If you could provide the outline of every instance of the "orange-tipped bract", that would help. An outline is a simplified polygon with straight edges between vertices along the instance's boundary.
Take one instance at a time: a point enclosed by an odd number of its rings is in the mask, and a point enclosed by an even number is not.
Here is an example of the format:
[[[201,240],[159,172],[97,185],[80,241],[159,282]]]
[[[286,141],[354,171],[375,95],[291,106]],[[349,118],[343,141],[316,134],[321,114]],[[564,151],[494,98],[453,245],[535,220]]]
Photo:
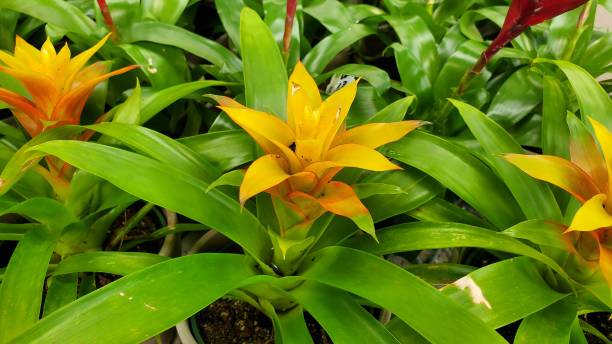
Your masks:
[[[375,149],[390,142],[398,140],[424,123],[417,121],[405,121],[394,123],[374,123],[346,130],[344,123],[357,91],[357,81],[350,83],[323,101],[316,83],[302,64],[298,63],[288,82],[287,123],[273,115],[247,108],[228,98],[220,99],[221,108],[256,141],[266,154],[256,160],[248,169],[240,189],[240,199],[241,203],[262,192],[268,192],[279,198],[291,209],[300,214],[303,223],[310,223],[327,211],[350,218],[363,230],[373,235],[374,231],[372,218],[351,187],[331,179],[344,167],[352,167],[375,171],[400,169]]]
[[[32,137],[37,135],[49,128],[70,124],[79,124],[81,115],[86,102],[97,84],[113,76],[124,73],[138,66],[130,66],[107,73],[106,66],[102,63],[95,63],[86,67],[87,61],[106,43],[108,35],[92,47],[73,58],[67,43],[58,53],[48,38],[39,51],[23,39],[17,36],[15,51],[13,55],[0,51],[0,61],[5,65],[0,65],[0,72],[10,75],[22,83],[31,96],[29,99],[6,89],[0,88],[0,100],[8,104],[16,118]]]

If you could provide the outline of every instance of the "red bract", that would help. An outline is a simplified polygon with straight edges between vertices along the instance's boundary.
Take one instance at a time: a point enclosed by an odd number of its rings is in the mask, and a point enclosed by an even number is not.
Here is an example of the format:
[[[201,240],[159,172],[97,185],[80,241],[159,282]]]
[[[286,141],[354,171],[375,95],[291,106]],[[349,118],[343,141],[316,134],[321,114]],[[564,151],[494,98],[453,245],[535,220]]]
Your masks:
[[[547,20],[585,4],[588,0],[513,0],[502,28],[499,34],[489,47],[483,54],[475,71],[479,72],[499,50],[529,27]]]
[[[290,48],[292,31],[293,26],[298,2],[297,0],[288,0],[286,7],[285,32],[284,30],[283,44],[284,52],[288,54]]]
[[[97,0],[100,9],[106,25],[109,30],[112,34],[113,41],[117,42],[118,36],[118,31],[114,23],[107,4],[105,0]]]

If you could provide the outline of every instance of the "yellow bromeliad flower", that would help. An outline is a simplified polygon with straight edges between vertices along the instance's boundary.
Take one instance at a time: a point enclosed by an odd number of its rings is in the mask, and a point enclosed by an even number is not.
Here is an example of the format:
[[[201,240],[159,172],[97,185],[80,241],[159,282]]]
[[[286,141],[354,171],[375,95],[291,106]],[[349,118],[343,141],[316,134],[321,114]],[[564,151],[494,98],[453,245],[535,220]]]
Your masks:
[[[580,232],[596,240],[595,250],[599,249],[598,256],[584,257],[590,260],[598,258],[602,274],[612,286],[612,134],[603,124],[591,119],[591,123],[601,150],[600,151],[594,139],[589,134],[579,140],[573,140],[570,144],[571,161],[553,156],[507,154],[506,159],[533,177],[553,184],[572,194],[582,205],[576,213],[570,226],[566,233],[575,232]],[[592,251],[586,253],[592,255]]]
[[[48,38],[39,51],[21,38],[17,36],[14,56],[0,50],[0,60],[5,66],[0,65],[0,72],[10,75],[19,80],[31,95],[31,100],[6,89],[0,88],[0,100],[8,104],[16,118],[32,137],[50,128],[68,124],[79,124],[81,113],[87,100],[97,84],[113,76],[121,74],[138,67],[130,66],[108,73],[105,65],[101,62],[85,67],[86,63],[105,43],[110,35],[107,35],[93,47],[72,58],[67,43],[58,53]]]
[[[343,167],[352,167],[375,171],[383,171],[401,169],[374,149],[390,142],[395,141],[424,123],[419,121],[405,121],[393,123],[373,123],[346,130],[344,123],[357,91],[357,81],[352,82],[322,101],[317,85],[302,64],[298,63],[290,78],[288,86],[287,123],[273,115],[247,108],[228,98],[220,99],[220,107],[258,143],[265,153],[248,168],[240,188],[240,201],[243,205],[248,199],[262,192],[268,192],[297,214],[302,228],[308,225],[327,211],[351,219],[363,230],[373,235],[374,228],[371,216],[350,186],[332,179]]]

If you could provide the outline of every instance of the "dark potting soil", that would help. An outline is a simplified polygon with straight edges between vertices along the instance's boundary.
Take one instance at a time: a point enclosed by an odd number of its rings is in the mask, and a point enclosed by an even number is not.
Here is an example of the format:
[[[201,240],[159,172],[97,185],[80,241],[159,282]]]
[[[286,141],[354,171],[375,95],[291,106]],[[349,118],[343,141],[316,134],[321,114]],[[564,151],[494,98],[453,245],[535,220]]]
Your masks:
[[[157,228],[156,224],[151,217],[151,212],[148,215],[143,217],[141,221],[123,238],[122,242],[143,238],[153,233]],[[129,221],[131,217],[135,215],[138,209],[134,207],[129,207],[121,216],[114,221],[107,236],[107,240],[104,245],[106,248],[110,242],[112,234],[115,230],[124,226]],[[140,243],[129,250],[134,251],[152,253],[157,254],[163,243],[163,238],[159,238],[161,239]],[[119,243],[119,248],[122,246]]]
[[[513,343],[517,332],[520,325],[520,321],[519,321],[512,323],[497,329],[497,332],[503,337],[510,343]]]
[[[610,313],[592,313],[584,315],[579,318],[587,322],[598,330],[604,335],[607,336],[608,340],[612,341],[612,322],[610,319]],[[587,340],[590,344],[606,344],[602,340],[590,334],[585,332]]]
[[[221,299],[210,305],[197,315],[197,322],[203,341],[208,344],[274,344],[274,335],[273,326],[271,320],[257,309],[245,302],[237,300]],[[323,329],[307,314],[305,314],[307,325],[315,344],[333,344]]]

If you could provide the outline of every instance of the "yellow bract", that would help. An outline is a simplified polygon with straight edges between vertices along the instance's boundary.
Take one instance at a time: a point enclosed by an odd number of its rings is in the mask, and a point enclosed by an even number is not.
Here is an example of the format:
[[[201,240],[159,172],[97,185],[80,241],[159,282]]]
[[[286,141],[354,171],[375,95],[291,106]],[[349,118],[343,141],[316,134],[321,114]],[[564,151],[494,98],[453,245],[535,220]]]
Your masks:
[[[581,232],[587,235],[591,235],[599,242],[599,261],[602,272],[608,283],[612,286],[612,182],[612,133],[600,123],[590,119],[600,148],[592,137],[583,137],[570,143],[571,162],[555,156],[506,154],[507,160],[533,177],[553,184],[570,193],[582,203],[581,208],[577,211],[567,232]]]
[[[0,88],[0,99],[9,105],[14,115],[32,137],[49,128],[69,124],[79,124],[81,113],[88,98],[97,84],[113,76],[124,73],[138,66],[131,66],[107,73],[107,67],[101,63],[95,63],[85,68],[87,61],[106,43],[109,34],[93,47],[72,58],[67,43],[58,53],[48,38],[39,51],[21,38],[17,36],[14,56],[0,50],[0,60],[5,66],[0,65],[0,71],[12,76],[21,82],[30,94],[31,100],[8,90]]]
[[[368,211],[348,185],[330,180],[345,166],[377,171],[400,169],[375,149],[390,142],[397,140],[424,123],[417,121],[406,121],[395,123],[375,123],[345,130],[345,120],[357,91],[357,81],[350,83],[323,101],[316,83],[306,70],[302,63],[298,63],[289,79],[287,105],[287,123],[273,115],[247,108],[228,98],[218,99],[222,109],[256,141],[266,154],[254,162],[247,171],[240,189],[240,200],[242,204],[260,192],[268,192],[279,198],[292,209],[299,213],[304,222],[311,222],[326,211],[350,218],[364,230],[373,234],[373,223]]]

